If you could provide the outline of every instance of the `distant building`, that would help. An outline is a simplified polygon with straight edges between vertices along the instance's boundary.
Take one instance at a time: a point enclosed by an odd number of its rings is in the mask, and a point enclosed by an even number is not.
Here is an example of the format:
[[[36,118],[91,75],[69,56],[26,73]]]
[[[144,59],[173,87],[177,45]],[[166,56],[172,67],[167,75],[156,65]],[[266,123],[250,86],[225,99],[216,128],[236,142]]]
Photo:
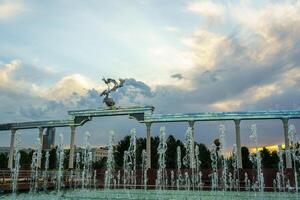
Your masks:
[[[43,149],[48,150],[53,149],[51,148],[55,148],[55,128],[53,127],[49,128],[47,128],[46,131],[43,136]]]
[[[94,148],[92,149],[93,155],[93,162],[101,161],[103,158],[108,156],[108,148],[106,147],[96,147],[98,148]]]
[[[92,161],[95,162],[100,161],[104,158],[108,156],[108,148],[106,147],[101,146],[99,147],[95,147],[91,148],[92,156]],[[79,153],[81,157],[82,160],[83,158],[83,156],[85,152],[85,148],[80,147],[76,147],[75,149],[74,160],[76,160],[76,154]]]

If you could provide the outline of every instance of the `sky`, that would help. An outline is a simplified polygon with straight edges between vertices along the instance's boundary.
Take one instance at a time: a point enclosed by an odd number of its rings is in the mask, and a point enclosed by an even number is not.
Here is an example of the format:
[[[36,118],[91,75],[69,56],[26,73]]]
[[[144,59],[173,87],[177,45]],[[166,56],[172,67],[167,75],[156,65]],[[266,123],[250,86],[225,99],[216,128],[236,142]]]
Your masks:
[[[300,109],[300,1],[294,0],[170,0],[113,0],[109,1],[93,0],[78,1],[64,0],[57,1],[19,0],[0,0],[0,123],[53,119],[66,119],[68,110],[98,108],[103,106],[99,93],[106,87],[101,78],[106,77],[127,79],[125,85],[114,94],[118,106],[154,105],[156,113],[201,112],[212,111],[251,111],[289,109]],[[91,132],[93,145],[107,144],[109,130],[115,131],[117,141],[129,133],[131,128],[136,128],[138,137],[145,137],[146,126],[124,116],[112,118],[98,118],[77,129],[77,144],[82,146],[85,131]],[[250,127],[252,123],[257,123],[259,145],[267,145],[282,144],[284,140],[282,124],[278,119],[269,121],[249,121],[241,123],[241,137],[243,145],[251,146],[249,139]],[[218,126],[222,123],[226,124],[226,137],[228,148],[235,142],[234,122],[197,122],[195,126],[196,141],[209,145],[219,135]],[[173,123],[171,124],[154,124],[152,131],[153,136],[158,135],[160,126],[166,126],[167,135],[172,134],[183,140],[188,123]],[[22,146],[33,146],[39,130],[21,131]],[[64,135],[65,145],[69,144],[70,132],[69,128],[58,128],[56,133]],[[0,146],[8,146],[10,138],[9,132],[1,132]],[[299,131],[300,127],[298,119],[291,121]]]

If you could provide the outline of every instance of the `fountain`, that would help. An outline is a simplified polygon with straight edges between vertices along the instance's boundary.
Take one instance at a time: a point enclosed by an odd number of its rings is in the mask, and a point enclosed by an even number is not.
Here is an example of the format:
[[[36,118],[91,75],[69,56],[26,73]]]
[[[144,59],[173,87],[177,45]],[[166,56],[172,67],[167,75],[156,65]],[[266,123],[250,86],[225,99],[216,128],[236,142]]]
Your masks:
[[[49,162],[49,158],[50,156],[49,151],[46,151],[45,156],[45,166],[43,174],[43,181],[44,179],[43,184],[43,190],[46,191],[47,191],[48,185],[48,176]]]
[[[64,154],[63,140],[63,136],[64,135],[60,134],[59,139],[59,144],[56,151],[57,164],[58,168],[56,176],[56,190],[58,195],[60,195],[61,189],[63,186],[63,172]]]
[[[39,166],[38,164],[39,158],[41,155],[41,147],[40,140],[41,139],[37,138],[35,146],[35,149],[32,156],[31,171],[30,189],[30,193],[33,194],[35,194],[36,193],[38,189],[39,179]]]
[[[243,175],[244,178],[240,180],[237,159],[237,147],[233,144],[231,167],[225,155],[226,143],[225,125],[219,125],[219,143],[216,142],[212,143],[210,152],[211,164],[211,174],[208,175],[206,171],[201,168],[199,146],[195,144],[191,128],[187,129],[184,141],[184,149],[177,145],[177,168],[175,171],[166,169],[166,153],[167,149],[166,136],[166,132],[164,127],[160,128],[159,143],[157,148],[158,156],[158,169],[156,175],[156,190],[151,186],[147,158],[147,154],[145,150],[142,151],[141,158],[137,157],[136,134],[135,128],[130,131],[130,143],[128,148],[124,153],[123,170],[119,170],[115,169],[114,155],[114,133],[110,132],[108,147],[108,156],[104,178],[104,185],[100,186],[103,181],[99,179],[101,172],[97,173],[92,167],[92,156],[90,140],[90,135],[87,131],[85,135],[85,148],[82,156],[76,152],[75,169],[71,171],[68,177],[64,167],[64,156],[63,138],[61,134],[56,152],[57,165],[56,172],[56,176],[50,176],[49,165],[49,152],[45,152],[45,166],[41,176],[39,175],[38,160],[42,148],[38,139],[33,153],[31,167],[30,194],[22,193],[17,194],[18,171],[20,167],[19,162],[20,156],[19,149],[20,139],[16,136],[16,148],[12,181],[13,194],[2,196],[1,199],[30,199],[34,200],[59,199],[63,200],[72,199],[146,199],[185,199],[218,200],[257,199],[261,200],[288,199],[298,199],[298,171],[296,167],[294,169],[294,177],[293,181],[286,178],[284,173],[283,158],[283,152],[280,146],[278,152],[279,160],[278,171],[273,181],[273,192],[265,192],[264,175],[262,169],[261,156],[258,150],[257,132],[256,125],[251,125],[251,133],[249,137],[255,148],[255,152],[250,157],[253,164],[256,175],[252,177],[245,172]],[[291,153],[293,160],[293,165],[297,166],[299,159],[299,146],[296,145],[296,132],[294,127],[290,125],[289,132],[289,137],[291,144]],[[54,180],[56,187],[55,191],[51,191],[48,181],[49,177]],[[43,189],[39,191],[39,180],[43,180],[42,184]],[[137,165],[137,159],[141,159],[141,165]],[[185,153],[182,159],[182,152],[186,152]],[[69,184],[69,190],[65,185]],[[140,169],[142,173],[138,173]]]
[[[161,127],[160,129],[159,144],[157,149],[158,153],[158,166],[156,184],[156,188],[160,189],[164,189],[166,186],[166,170],[165,172],[166,166],[166,159],[165,155],[167,148],[165,133],[165,127]]]
[[[298,191],[298,180],[297,165],[297,161],[299,161],[299,159],[297,153],[297,146],[296,130],[295,126],[291,124],[292,125],[289,125],[288,133],[288,137],[290,142],[292,159],[294,168],[294,188],[297,193]]]
[[[108,147],[108,156],[106,168],[105,175],[105,186],[103,186],[107,189],[110,189],[112,185],[114,178],[114,161],[113,150],[114,138],[114,134],[111,130],[110,135]]]
[[[256,179],[252,187],[254,191],[257,189],[261,192],[265,191],[264,190],[264,178],[262,170],[261,159],[261,155],[259,151],[258,150],[257,131],[257,129],[256,124],[252,124],[254,125],[251,125],[251,133],[249,137],[255,147],[255,153],[250,155],[250,159],[254,166],[255,166],[256,172]]]
[[[21,155],[19,151],[20,149],[21,140],[20,139],[20,133],[17,133],[15,138],[16,142],[15,142],[16,144],[14,156],[14,165],[12,177],[12,193],[14,197],[16,197],[17,187],[19,175],[20,163],[19,164],[21,156]]]

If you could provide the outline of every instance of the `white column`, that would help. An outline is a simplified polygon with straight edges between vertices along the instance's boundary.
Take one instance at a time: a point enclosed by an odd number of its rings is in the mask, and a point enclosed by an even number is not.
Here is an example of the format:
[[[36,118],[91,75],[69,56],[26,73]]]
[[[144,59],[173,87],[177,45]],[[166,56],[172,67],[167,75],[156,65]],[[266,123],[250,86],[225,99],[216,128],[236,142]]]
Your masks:
[[[233,121],[235,122],[235,123],[236,139],[237,155],[238,168],[241,169],[243,168],[242,163],[241,147],[240,129],[240,121],[241,120],[237,119]]]
[[[15,135],[16,131],[17,130],[13,129],[11,131],[11,135],[10,150],[9,154],[8,167],[10,169],[14,168],[13,167],[14,152],[15,148]]]
[[[38,167],[41,168],[42,153],[43,147],[43,134],[44,128],[40,127],[39,130],[39,137],[41,148],[41,152],[39,152],[38,159]]]
[[[283,118],[285,119],[282,119],[284,131],[285,145],[286,161],[286,168],[292,168],[292,164],[290,150],[289,144],[290,142],[289,143],[288,132],[288,123],[289,119],[287,118]]]
[[[194,143],[195,141],[194,128],[194,121],[188,121],[189,125],[190,129],[191,127]]]
[[[146,124],[147,132],[146,147],[147,156],[147,160],[148,168],[151,168],[151,122],[146,122],[148,123],[144,123]]]
[[[193,161],[195,157],[195,150],[194,145],[195,141],[194,130],[194,121],[188,121],[189,127],[191,128],[193,140],[192,145],[191,143],[193,151],[191,152],[190,153],[190,168],[194,169],[193,170],[192,174],[193,173],[194,173],[195,166],[196,166],[193,162]],[[194,183],[192,183],[193,185],[194,188]]]
[[[76,127],[74,126],[69,127],[71,128],[71,136],[70,147],[69,162],[69,169],[73,169],[74,160],[75,146],[75,141],[76,131]]]

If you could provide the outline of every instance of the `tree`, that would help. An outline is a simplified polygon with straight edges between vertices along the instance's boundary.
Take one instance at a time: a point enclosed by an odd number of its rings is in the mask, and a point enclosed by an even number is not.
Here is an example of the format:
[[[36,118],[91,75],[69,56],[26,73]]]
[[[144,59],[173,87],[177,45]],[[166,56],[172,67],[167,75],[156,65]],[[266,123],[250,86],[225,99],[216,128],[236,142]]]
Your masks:
[[[107,157],[105,157],[100,160],[95,162],[94,161],[92,165],[94,169],[97,169],[106,168]]]
[[[137,145],[136,149],[137,147],[136,152],[136,160],[137,168],[142,168],[142,152],[145,148],[146,150],[146,139],[144,138],[137,138],[136,142],[137,144],[135,145]]]
[[[277,155],[276,151],[274,151],[271,153],[267,148],[263,147],[263,149],[259,152],[261,153],[262,165],[263,168],[277,168],[278,163],[279,159]]]
[[[114,155],[115,162],[116,166],[115,165],[116,170],[118,168],[122,168],[123,166],[124,151],[127,151],[130,144],[130,136],[128,135],[126,135],[123,139],[119,141],[115,148]]]
[[[158,157],[157,150],[159,143],[159,138],[157,135],[156,137],[152,138],[154,137],[151,137],[151,168],[157,169],[158,167]]]
[[[248,169],[252,168],[252,164],[249,158],[249,150],[248,148],[243,146],[242,148],[241,146],[242,161],[243,168]]]
[[[22,150],[20,150],[20,163],[19,163],[22,168],[29,169],[31,164],[31,161],[30,152],[28,153]]]
[[[200,143],[199,145],[198,143],[199,149],[199,158],[201,162],[201,167],[202,169],[206,169],[211,168],[211,163],[210,152],[209,150],[204,144]]]
[[[7,154],[1,153],[0,156],[0,169],[2,169],[7,168],[8,164],[8,158]]]

